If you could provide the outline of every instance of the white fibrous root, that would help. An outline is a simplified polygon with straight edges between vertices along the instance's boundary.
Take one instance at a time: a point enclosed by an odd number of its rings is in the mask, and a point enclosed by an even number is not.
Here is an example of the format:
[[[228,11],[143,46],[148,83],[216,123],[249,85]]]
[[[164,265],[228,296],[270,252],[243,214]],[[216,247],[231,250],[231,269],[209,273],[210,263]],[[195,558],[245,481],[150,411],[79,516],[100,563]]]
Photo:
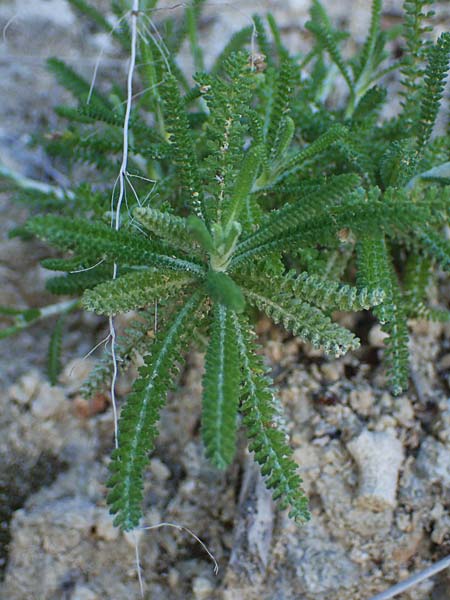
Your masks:
[[[393,433],[364,430],[360,435],[349,442],[347,448],[358,466],[360,477],[358,496],[355,501],[355,506],[378,512],[395,508],[398,476],[403,459],[403,446]]]

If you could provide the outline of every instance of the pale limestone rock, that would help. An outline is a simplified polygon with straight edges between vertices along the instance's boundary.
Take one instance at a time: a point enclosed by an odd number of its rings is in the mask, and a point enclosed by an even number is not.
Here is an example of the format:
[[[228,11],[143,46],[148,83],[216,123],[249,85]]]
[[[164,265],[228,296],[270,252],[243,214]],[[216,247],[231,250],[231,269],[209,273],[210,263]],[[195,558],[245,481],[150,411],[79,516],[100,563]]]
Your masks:
[[[38,373],[33,370],[21,377],[18,383],[11,386],[8,393],[10,398],[22,405],[29,403],[37,392],[41,381]]]
[[[410,400],[406,396],[402,396],[395,399],[394,406],[394,411],[393,415],[399,424],[405,427],[411,427],[413,423],[414,415],[414,411],[413,406]]]
[[[375,324],[371,329],[368,336],[368,340],[370,345],[376,348],[384,348],[384,341],[388,336],[381,328],[381,324]]]
[[[331,362],[329,363],[324,363],[321,367],[321,371],[324,378],[327,382],[333,383],[339,380],[342,376],[342,364],[337,362]]]
[[[450,488],[450,449],[430,436],[422,443],[417,460],[417,467],[422,475],[428,479],[431,483],[439,483],[445,488]]]
[[[75,589],[71,597],[71,600],[99,600],[99,595],[88,587],[83,585],[78,585]]]
[[[166,465],[158,458],[153,458],[150,463],[150,469],[153,475],[157,480],[162,482],[167,480],[171,475],[170,471]]]
[[[393,434],[386,432],[376,432],[365,430],[359,436],[348,443],[347,448],[358,466],[360,474],[359,492],[355,504],[361,508],[366,508],[377,512],[396,507],[396,494],[398,475],[403,459],[403,448],[401,443]]]
[[[352,409],[358,413],[364,416],[369,416],[374,406],[375,402],[373,391],[367,387],[368,388],[358,389],[352,390],[349,395],[349,402]]]
[[[214,590],[214,586],[210,580],[204,577],[196,577],[193,582],[193,591],[195,600],[209,600]]]
[[[63,389],[55,386],[52,387],[48,382],[42,382],[39,392],[32,404],[31,411],[37,417],[41,419],[49,419],[54,417],[67,411],[68,406]]]

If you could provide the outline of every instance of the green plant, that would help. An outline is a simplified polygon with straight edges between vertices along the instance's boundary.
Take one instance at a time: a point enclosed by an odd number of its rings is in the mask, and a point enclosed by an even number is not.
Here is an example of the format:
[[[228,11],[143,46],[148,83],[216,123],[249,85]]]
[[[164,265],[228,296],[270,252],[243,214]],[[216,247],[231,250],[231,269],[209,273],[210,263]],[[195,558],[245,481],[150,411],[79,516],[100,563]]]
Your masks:
[[[297,237],[300,247],[295,256],[298,268],[325,269],[328,262],[339,276],[356,261],[357,285],[384,290],[384,301],[373,310],[387,335],[385,357],[392,391],[398,395],[408,386],[408,318],[428,318],[441,321],[450,320],[450,311],[427,304],[428,290],[441,269],[448,272],[450,248],[444,229],[448,222],[450,191],[450,147],[448,134],[432,135],[442,98],[450,60],[450,33],[442,33],[435,43],[425,38],[430,29],[423,24],[433,13],[424,13],[424,6],[433,3],[420,0],[405,2],[404,55],[398,63],[386,64],[386,44],[398,36],[399,30],[382,31],[380,24],[382,2],[373,0],[372,15],[368,36],[360,51],[349,59],[344,59],[340,47],[345,36],[334,29],[320,3],[314,0],[311,11],[311,19],[306,26],[314,36],[316,45],[303,62],[310,64],[310,76],[303,82],[291,76],[291,114],[298,137],[304,145],[302,170],[287,171],[271,190],[277,204],[279,196],[294,202],[311,180],[327,174],[359,173],[361,183],[349,212],[342,203],[327,208],[330,214],[323,215],[324,204],[317,220],[311,219],[306,229],[315,233],[310,242],[313,257],[319,241],[324,261],[305,262],[305,230],[292,228],[292,238]],[[388,92],[377,80],[396,70],[401,72],[402,106],[400,113],[387,120],[380,117]],[[331,110],[335,79],[341,77],[348,88],[348,95],[342,106]],[[278,85],[286,87],[280,73]],[[323,146],[319,154],[313,154],[317,146]]]
[[[37,237],[65,253],[64,257],[45,259],[44,267],[64,273],[49,280],[46,287],[55,294],[76,296],[51,310],[62,314],[79,307],[110,317],[132,310],[138,315],[130,330],[117,342],[114,357],[125,367],[138,351],[146,361],[120,413],[118,444],[111,461],[109,504],[119,526],[127,530],[137,526],[141,515],[144,469],[157,434],[157,420],[169,388],[176,382],[177,368],[193,339],[207,340],[203,388],[202,435],[207,457],[221,469],[233,460],[240,414],[256,459],[274,495],[298,522],[308,518],[307,502],[289,448],[268,371],[258,351],[252,324],[261,312],[293,334],[336,356],[358,347],[356,335],[330,320],[332,311],[373,309],[389,336],[386,353],[394,392],[404,390],[407,379],[407,318],[419,315],[448,320],[448,312],[426,305],[428,279],[436,275],[435,262],[448,269],[450,252],[441,228],[448,219],[448,137],[431,137],[441,98],[450,52],[449,33],[433,44],[423,43],[422,2],[406,2],[406,57],[394,67],[401,70],[407,92],[400,115],[385,122],[379,117],[387,92],[375,82],[394,68],[382,65],[388,56],[384,46],[398,34],[380,31],[381,1],[374,0],[369,35],[358,55],[345,61],[339,48],[346,36],[335,30],[319,2],[313,2],[309,27],[316,44],[306,57],[292,57],[284,46],[274,18],[267,17],[274,42],[269,41],[262,18],[253,18],[263,60],[245,50],[253,30],[248,27],[234,35],[209,72],[204,72],[196,28],[202,2],[195,2],[180,24],[170,18],[159,25],[165,36],[164,48],[152,36],[143,38],[137,51],[142,88],[129,124],[128,200],[118,207],[110,185],[121,149],[125,97],[116,86],[103,93],[90,91],[90,85],[60,60],[50,60],[49,67],[79,102],[77,107],[60,107],[56,111],[70,122],[69,128],[42,141],[50,154],[72,166],[79,160],[104,172],[106,184],[100,187],[84,184],[64,193],[50,189],[21,193],[22,200],[31,201],[39,212],[14,234]],[[198,71],[193,88],[177,65],[176,55],[184,38],[188,37]],[[85,385],[86,394],[110,383],[113,357],[107,355]],[[16,323],[2,333],[4,337],[45,314],[45,309],[10,312]],[[329,97],[340,75],[350,91],[345,105],[331,110]],[[50,350],[52,380],[56,380],[62,321],[58,322]],[[82,0],[70,0],[102,29],[110,28],[100,13]],[[146,335],[153,322],[151,305],[158,302],[158,333],[152,340]],[[129,32],[125,24],[113,34],[127,48]],[[349,279],[353,262],[357,265],[356,287]],[[310,74],[306,80],[300,75],[307,66]],[[110,228],[115,217],[121,228]]]

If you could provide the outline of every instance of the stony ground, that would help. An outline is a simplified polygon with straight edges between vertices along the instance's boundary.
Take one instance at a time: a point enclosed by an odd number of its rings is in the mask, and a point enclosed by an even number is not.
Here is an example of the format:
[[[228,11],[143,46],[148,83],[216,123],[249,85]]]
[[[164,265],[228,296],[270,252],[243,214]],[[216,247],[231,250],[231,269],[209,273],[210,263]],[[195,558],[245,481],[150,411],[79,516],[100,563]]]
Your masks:
[[[191,354],[177,393],[171,397],[161,419],[161,433],[146,481],[146,526],[166,522],[184,525],[201,537],[220,564],[217,577],[204,549],[186,532],[167,527],[138,534],[148,599],[261,600],[364,600],[450,552],[449,492],[450,488],[450,328],[412,323],[413,378],[409,393],[394,399],[384,388],[384,373],[379,363],[383,341],[377,326],[362,314],[350,322],[364,343],[357,353],[332,362],[263,322],[259,326],[289,420],[291,439],[311,501],[312,521],[300,530],[275,510],[243,443],[236,463],[224,474],[215,472],[204,459],[199,436],[201,355]],[[119,600],[139,597],[134,550],[135,539],[113,529],[105,504],[106,461],[112,444],[112,415],[105,397],[85,402],[78,390],[94,359],[71,360],[83,356],[105,335],[105,325],[98,319],[73,316],[65,346],[66,366],[59,385],[51,389],[44,375],[47,326],[38,327],[0,345],[0,522],[0,567],[5,577],[0,590],[1,600]],[[28,146],[32,133],[55,125],[50,108],[64,96],[45,72],[44,61],[48,55],[60,55],[89,76],[101,48],[105,47],[103,67],[123,75],[123,65],[104,36],[94,35],[83,21],[76,18],[62,0],[0,0],[0,28],[9,23],[1,46],[0,161],[28,176],[64,183],[64,178],[37,149]],[[6,231],[25,217],[23,209],[11,205],[7,192],[0,196],[0,304],[34,305],[48,301],[42,291],[45,273],[37,264],[45,249],[6,238]],[[232,29],[248,22],[250,13],[270,7],[277,15],[292,46],[306,44],[301,28],[306,18],[308,2],[292,0],[281,2],[216,3],[208,7],[204,31],[205,46],[210,57]],[[326,2],[336,19],[348,24],[358,40],[367,24],[367,2]],[[449,600],[449,574],[415,587],[403,600]],[[448,2],[440,4],[435,28],[442,29],[450,13]],[[399,17],[399,1],[386,2],[386,19],[394,21]],[[130,388],[126,377],[119,384],[123,394]]]

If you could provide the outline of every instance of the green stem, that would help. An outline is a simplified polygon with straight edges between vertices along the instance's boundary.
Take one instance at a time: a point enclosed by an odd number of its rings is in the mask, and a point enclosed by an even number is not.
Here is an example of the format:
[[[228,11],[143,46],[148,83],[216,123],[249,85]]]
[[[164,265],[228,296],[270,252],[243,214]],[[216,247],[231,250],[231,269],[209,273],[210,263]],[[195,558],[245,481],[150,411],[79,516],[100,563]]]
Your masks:
[[[73,198],[73,193],[56,186],[38,181],[24,176],[20,173],[0,163],[0,176],[10,180],[17,186],[22,189],[35,190],[49,195],[54,194],[57,198],[62,199],[67,198],[65,197]]]
[[[14,320],[14,324],[1,330],[0,333],[0,339],[5,339],[5,338],[15,334],[41,320],[63,314],[68,314],[80,306],[80,301],[73,299],[39,308],[35,308],[25,309],[21,311],[15,311]],[[2,313],[6,314],[7,309],[5,309]],[[10,315],[14,311],[9,311]]]

